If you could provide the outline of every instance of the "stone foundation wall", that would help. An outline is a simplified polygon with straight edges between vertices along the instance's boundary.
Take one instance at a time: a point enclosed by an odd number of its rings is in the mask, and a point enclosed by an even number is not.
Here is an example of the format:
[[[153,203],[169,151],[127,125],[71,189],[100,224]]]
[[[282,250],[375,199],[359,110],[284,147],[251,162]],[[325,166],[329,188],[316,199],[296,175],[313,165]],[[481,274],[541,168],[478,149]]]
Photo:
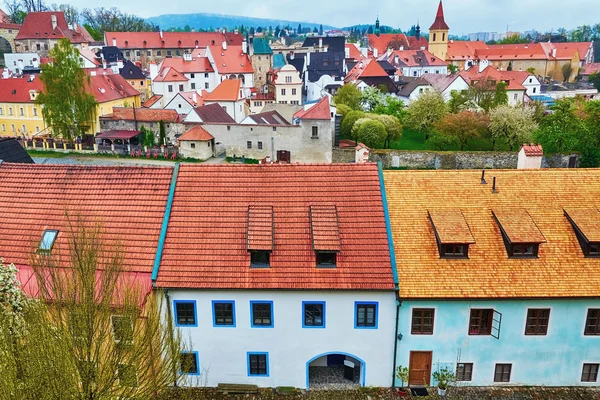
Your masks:
[[[378,150],[372,150],[370,154],[369,160],[373,162],[381,162],[384,169],[395,168],[418,169],[513,169],[517,168],[517,163],[518,153],[514,152],[446,152],[424,151]],[[544,156],[542,160],[542,168],[568,168],[571,157],[575,157],[574,166],[578,166],[578,155],[574,154],[556,154],[549,156]],[[334,162],[349,162],[347,161],[336,161],[334,156]]]
[[[332,163],[350,163],[355,162],[355,154],[356,152],[354,148],[346,148],[334,147],[332,154]]]

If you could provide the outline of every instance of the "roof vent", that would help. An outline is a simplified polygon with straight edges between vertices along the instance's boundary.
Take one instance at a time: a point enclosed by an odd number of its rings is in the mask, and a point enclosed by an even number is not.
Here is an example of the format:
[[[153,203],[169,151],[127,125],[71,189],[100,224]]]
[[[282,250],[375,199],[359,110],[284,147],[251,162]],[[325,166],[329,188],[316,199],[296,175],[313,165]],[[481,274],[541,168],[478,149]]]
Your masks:
[[[485,179],[485,169],[482,170],[481,180],[481,184],[487,184],[486,180]]]

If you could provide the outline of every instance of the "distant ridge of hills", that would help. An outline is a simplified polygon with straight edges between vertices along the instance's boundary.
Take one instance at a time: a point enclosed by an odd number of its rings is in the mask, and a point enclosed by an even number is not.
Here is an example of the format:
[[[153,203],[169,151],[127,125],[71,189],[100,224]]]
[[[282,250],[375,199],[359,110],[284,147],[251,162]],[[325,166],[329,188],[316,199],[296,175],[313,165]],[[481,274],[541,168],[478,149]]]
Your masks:
[[[191,13],[189,14],[166,14],[148,18],[146,20],[155,24],[164,30],[172,28],[184,28],[188,26],[195,29],[211,29],[222,28],[233,29],[242,25],[245,27],[273,27],[274,30],[276,26],[282,27],[288,25],[296,29],[299,23],[305,28],[310,27],[311,29],[320,27],[319,23],[261,18],[205,13]],[[337,29],[335,27],[323,24],[323,30]]]

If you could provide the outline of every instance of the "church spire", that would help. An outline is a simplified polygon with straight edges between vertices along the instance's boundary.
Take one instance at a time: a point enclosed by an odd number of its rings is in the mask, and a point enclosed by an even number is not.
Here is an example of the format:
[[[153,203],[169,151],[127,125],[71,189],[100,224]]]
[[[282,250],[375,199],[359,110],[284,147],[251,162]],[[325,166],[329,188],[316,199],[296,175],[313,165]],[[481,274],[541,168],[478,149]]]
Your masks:
[[[377,17],[375,27],[375,35],[379,37],[380,35],[380,23],[378,15],[378,11],[377,13]]]
[[[445,21],[444,16],[442,1],[443,0],[440,0],[435,20],[431,27],[430,26],[430,30],[449,30],[449,28]]]

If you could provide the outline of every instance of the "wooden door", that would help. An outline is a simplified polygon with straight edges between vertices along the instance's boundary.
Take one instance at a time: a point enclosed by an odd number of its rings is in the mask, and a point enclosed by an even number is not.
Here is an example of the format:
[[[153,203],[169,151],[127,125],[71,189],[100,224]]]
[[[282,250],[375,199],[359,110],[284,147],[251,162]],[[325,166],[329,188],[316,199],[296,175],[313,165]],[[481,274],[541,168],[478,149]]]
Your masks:
[[[277,160],[280,162],[290,163],[291,161],[291,156],[290,151],[284,150],[278,150],[277,153]]]
[[[409,386],[415,385],[416,386],[428,386],[430,382],[431,371],[432,351],[410,351],[409,378]]]

